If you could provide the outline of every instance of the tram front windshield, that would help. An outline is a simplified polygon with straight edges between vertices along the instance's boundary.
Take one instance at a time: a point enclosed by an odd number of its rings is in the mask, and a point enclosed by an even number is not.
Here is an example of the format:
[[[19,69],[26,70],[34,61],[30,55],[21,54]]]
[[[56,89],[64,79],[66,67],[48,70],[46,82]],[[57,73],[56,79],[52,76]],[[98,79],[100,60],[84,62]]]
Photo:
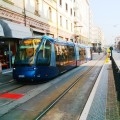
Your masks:
[[[19,47],[16,55],[15,58],[14,64],[17,65],[15,64],[20,65],[34,65],[35,63],[35,59],[36,51],[38,47],[41,42],[41,39],[35,38],[33,39],[26,39],[22,41]]]

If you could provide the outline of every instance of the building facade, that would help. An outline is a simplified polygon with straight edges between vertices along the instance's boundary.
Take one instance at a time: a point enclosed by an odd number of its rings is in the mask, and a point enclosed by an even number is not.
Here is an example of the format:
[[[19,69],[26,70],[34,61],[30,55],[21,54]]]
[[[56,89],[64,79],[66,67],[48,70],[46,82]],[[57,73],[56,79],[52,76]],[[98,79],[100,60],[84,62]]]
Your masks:
[[[115,46],[114,46],[118,53],[119,51],[120,53],[120,36],[117,36],[115,39]]]
[[[102,50],[105,45],[105,42],[104,35],[101,29],[100,27],[99,29],[99,27],[92,24],[91,31],[91,44],[93,48],[94,53],[95,52],[97,52],[98,47],[101,47]]]
[[[89,35],[90,27],[89,23],[90,19],[89,14],[89,4],[87,0],[20,0],[19,2],[16,0],[0,0],[0,28],[1,26],[0,33],[0,45],[1,63],[5,63],[4,68],[10,68],[12,65],[12,56],[14,56],[16,52],[17,48],[17,46],[22,38],[27,37],[36,36],[45,34],[55,38],[61,38],[68,41],[70,40],[76,42],[87,44],[90,42]]]
[[[77,37],[78,42],[84,44],[89,44],[90,42],[90,8],[89,4],[87,0],[75,0],[74,7],[74,13],[75,11],[74,20],[74,32]]]

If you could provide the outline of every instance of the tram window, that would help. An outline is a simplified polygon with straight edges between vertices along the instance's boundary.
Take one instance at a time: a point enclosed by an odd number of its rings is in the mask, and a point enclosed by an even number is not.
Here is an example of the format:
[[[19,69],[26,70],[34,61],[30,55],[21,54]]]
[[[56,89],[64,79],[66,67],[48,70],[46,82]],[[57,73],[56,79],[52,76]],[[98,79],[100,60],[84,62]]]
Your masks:
[[[83,60],[83,50],[81,48],[80,53],[81,56],[80,57],[80,60]]]
[[[68,46],[68,50],[69,54],[68,52],[69,58],[68,57],[69,61],[73,61],[75,58],[75,56],[74,47],[70,46]]]
[[[59,67],[60,66],[64,65],[68,63],[68,55],[69,57],[68,51],[68,47],[67,46],[59,45],[55,45],[56,61],[56,63]]]
[[[67,64],[68,62],[68,47],[66,46],[64,46],[62,52],[63,50],[63,56],[64,64]]]
[[[79,48],[79,58],[81,61],[81,54],[82,56],[81,52],[81,48]]]
[[[80,52],[81,56],[81,58],[80,56],[81,60],[85,60],[85,53],[86,55],[85,50],[83,47]]]
[[[49,65],[50,64],[51,52],[51,45],[49,41],[48,41],[42,45],[41,48],[38,53],[37,58],[37,65]]]
[[[61,55],[61,50],[59,45],[55,45],[55,49],[56,59],[56,63],[59,67],[60,63]]]

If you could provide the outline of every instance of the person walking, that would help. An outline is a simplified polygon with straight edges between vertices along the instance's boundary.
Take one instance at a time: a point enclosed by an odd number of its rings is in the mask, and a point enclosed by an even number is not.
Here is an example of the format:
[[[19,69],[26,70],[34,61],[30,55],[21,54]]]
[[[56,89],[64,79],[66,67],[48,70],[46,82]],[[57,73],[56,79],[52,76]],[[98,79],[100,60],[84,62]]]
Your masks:
[[[101,47],[98,47],[98,53],[100,56],[101,48]]]

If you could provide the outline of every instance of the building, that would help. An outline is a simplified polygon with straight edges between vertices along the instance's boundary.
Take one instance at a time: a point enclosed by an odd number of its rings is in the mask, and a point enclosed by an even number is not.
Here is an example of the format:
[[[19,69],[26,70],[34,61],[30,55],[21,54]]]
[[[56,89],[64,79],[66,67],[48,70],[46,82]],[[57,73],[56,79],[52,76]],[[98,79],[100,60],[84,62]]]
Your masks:
[[[72,41],[81,43],[86,44],[90,43],[89,35],[90,27],[89,23],[90,19],[89,14],[89,4],[87,0],[35,0],[20,0],[18,3],[18,0],[0,0],[0,44],[1,42],[0,47],[1,62],[6,64],[4,68],[11,68],[12,66],[12,58],[15,54],[20,40],[25,37],[35,36],[42,35],[46,34],[55,38],[61,38],[68,41],[70,40]]]
[[[87,0],[80,0],[82,1],[78,0],[73,0],[75,1],[74,4],[74,28],[75,26],[74,31],[76,37],[77,35],[77,39],[79,43],[86,44],[88,45],[90,42],[90,34],[89,36],[90,30],[90,8],[89,4]]]
[[[91,32],[91,42],[93,49],[94,52],[97,52],[98,47],[101,47],[101,50],[103,48],[105,44],[104,35],[102,31],[98,26],[92,25]]]
[[[120,51],[120,36],[117,36],[115,39],[115,48],[119,53]]]

